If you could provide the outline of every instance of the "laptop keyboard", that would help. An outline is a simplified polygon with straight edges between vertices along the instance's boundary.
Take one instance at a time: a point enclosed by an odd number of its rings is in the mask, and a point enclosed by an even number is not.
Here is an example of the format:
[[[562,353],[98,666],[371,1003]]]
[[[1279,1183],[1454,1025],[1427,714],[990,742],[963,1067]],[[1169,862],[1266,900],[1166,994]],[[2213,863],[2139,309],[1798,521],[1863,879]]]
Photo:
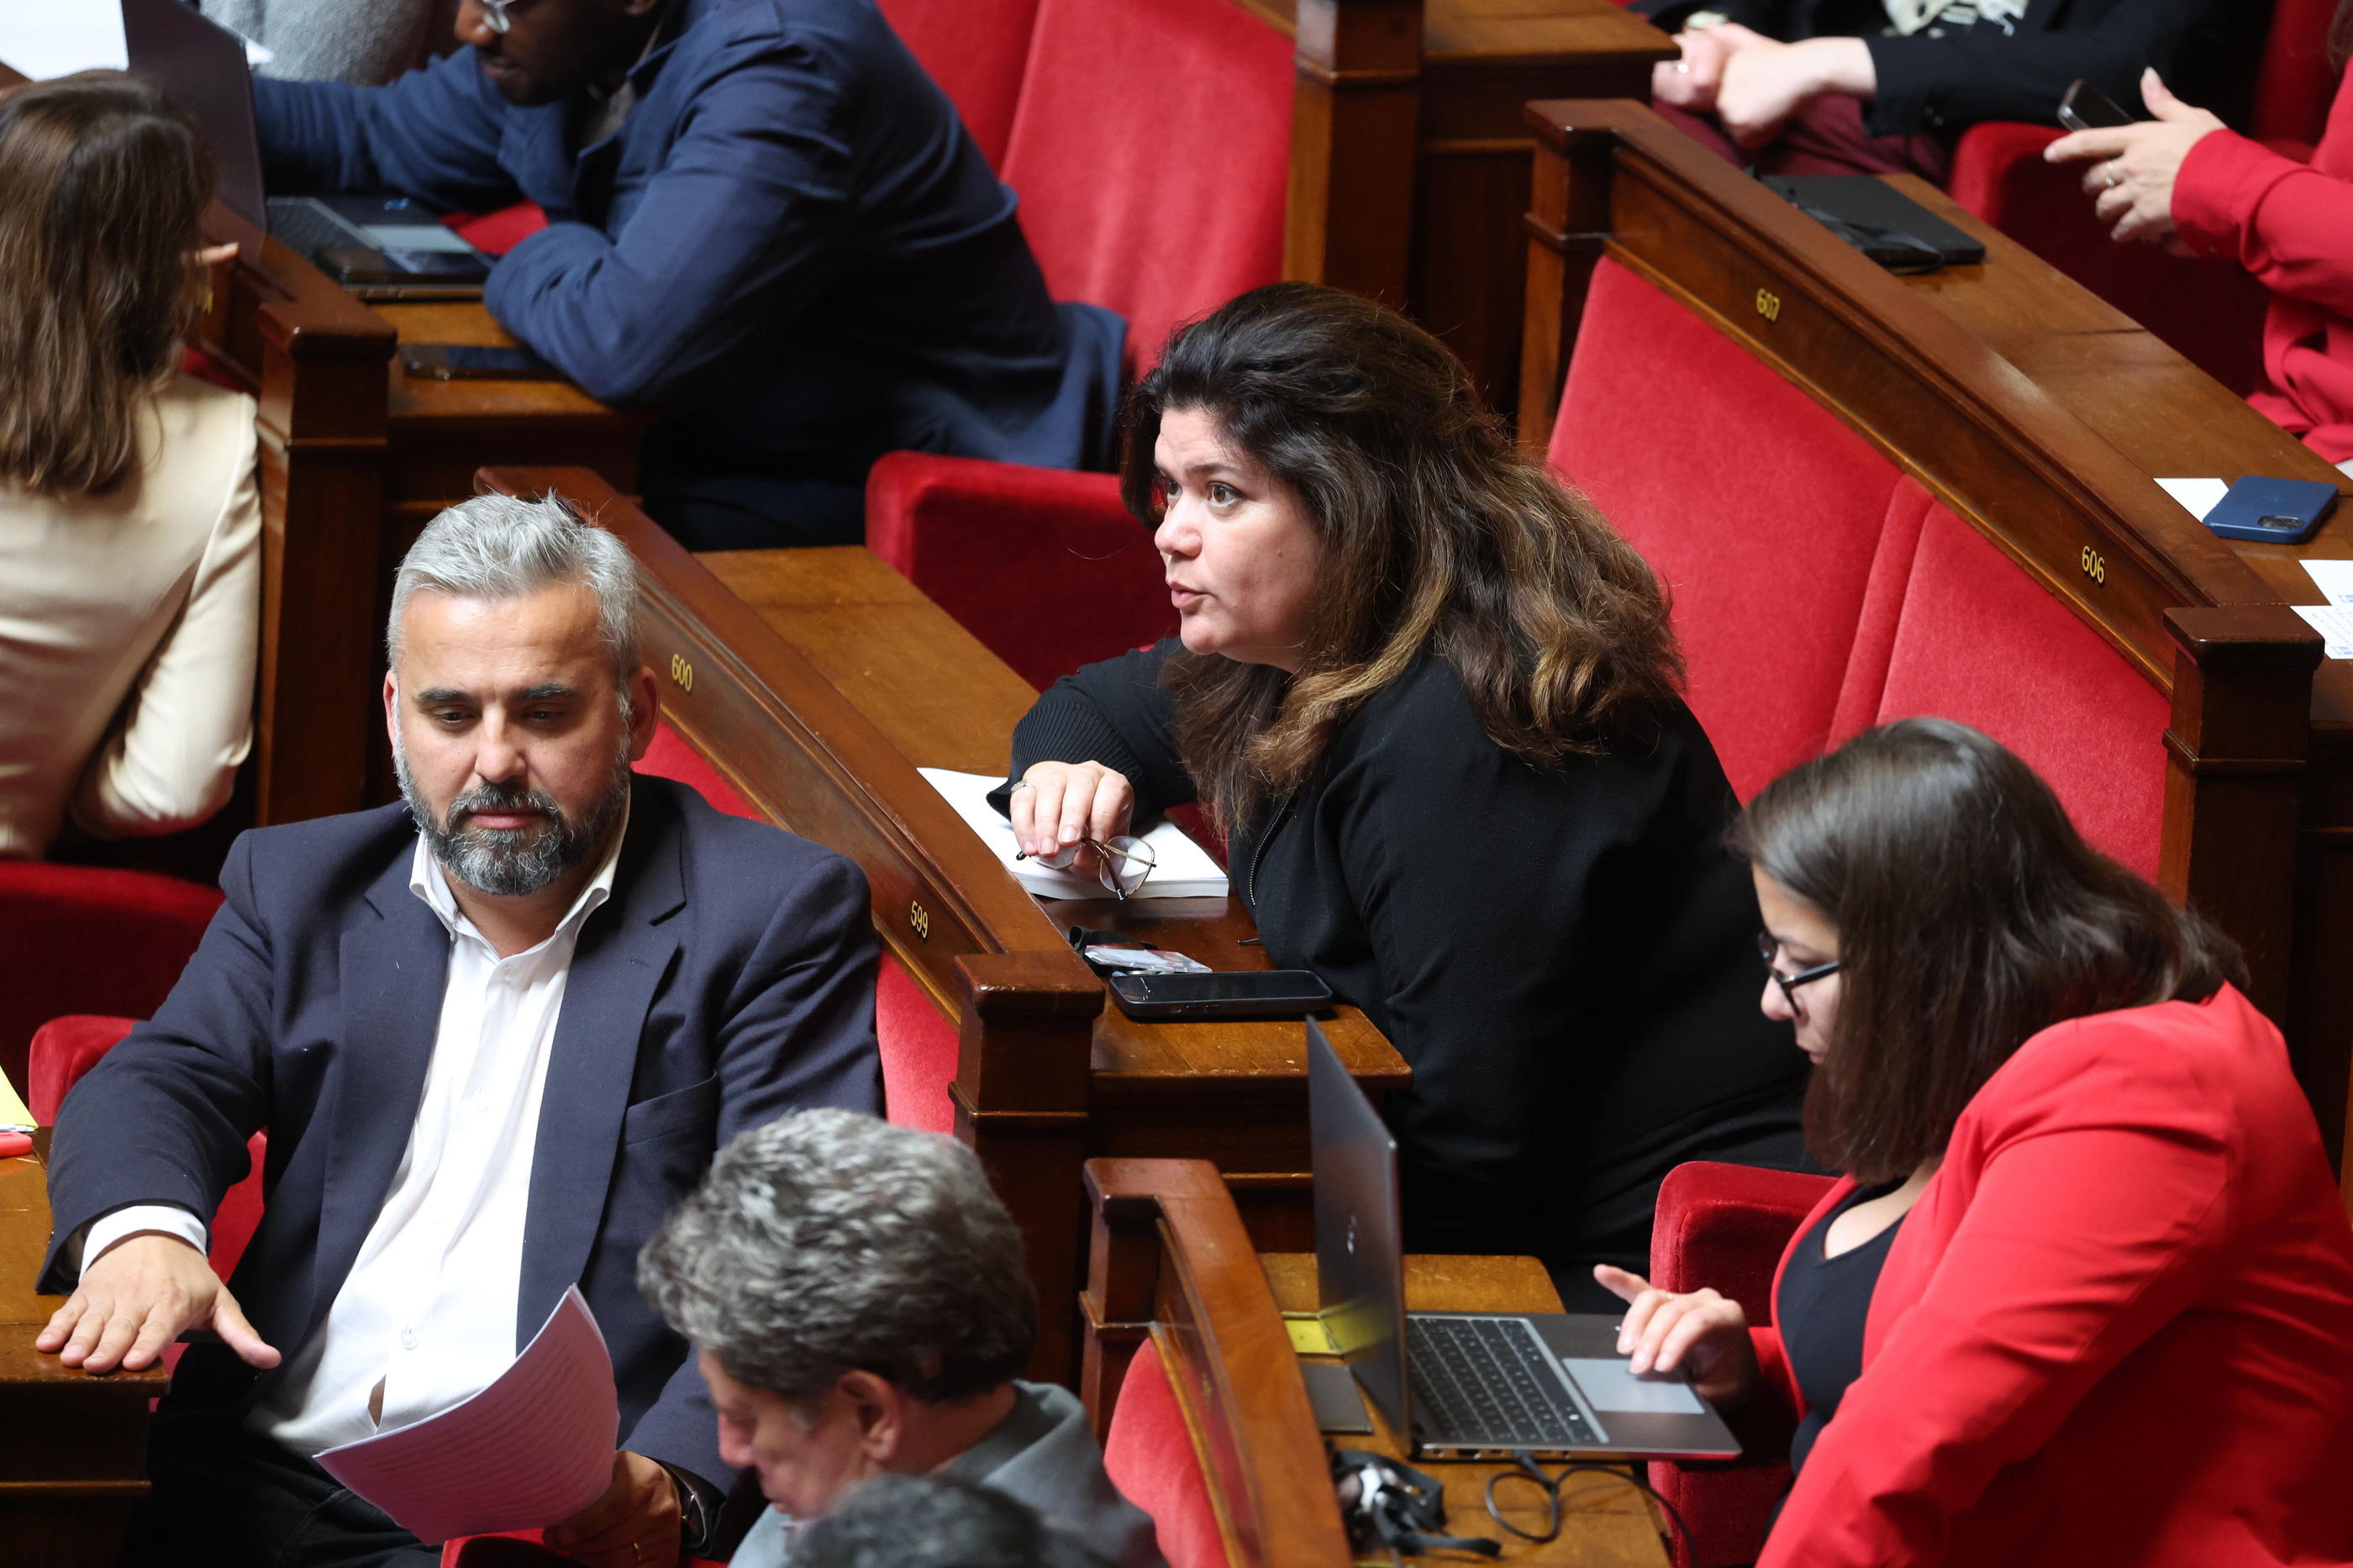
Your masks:
[[[325,248],[334,247],[355,247],[364,243],[352,230],[316,205],[302,199],[278,199],[267,204],[270,236],[306,258],[315,258]]]
[[[1422,1420],[1422,1441],[1438,1446],[1565,1449],[1600,1447],[1600,1437],[1571,1399],[1529,1325],[1518,1320],[1485,1318],[1433,1318],[1409,1315],[1407,1320],[1408,1364],[1414,1405]]]

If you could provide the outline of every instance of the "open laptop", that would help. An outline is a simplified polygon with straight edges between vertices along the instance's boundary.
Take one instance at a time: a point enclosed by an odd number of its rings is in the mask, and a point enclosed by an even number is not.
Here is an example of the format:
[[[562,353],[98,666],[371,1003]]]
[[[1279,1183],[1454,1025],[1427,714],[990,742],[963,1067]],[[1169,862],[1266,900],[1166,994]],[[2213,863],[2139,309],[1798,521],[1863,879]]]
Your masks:
[[[1618,1319],[1609,1315],[1404,1311],[1402,1226],[1396,1142],[1314,1021],[1306,1023],[1321,1316],[1366,1399],[1415,1453],[1438,1458],[1500,1456],[1522,1449],[1540,1457],[1736,1458],[1740,1445],[1715,1413],[1680,1378],[1636,1377],[1615,1348]]]
[[[212,147],[216,171],[216,195],[240,231],[231,236],[257,258],[264,233],[279,239],[364,300],[479,299],[492,260],[438,221],[431,212],[403,196],[367,195],[266,197],[249,73],[243,41],[179,0],[121,0],[125,41],[131,70],[147,79],[199,127]]]

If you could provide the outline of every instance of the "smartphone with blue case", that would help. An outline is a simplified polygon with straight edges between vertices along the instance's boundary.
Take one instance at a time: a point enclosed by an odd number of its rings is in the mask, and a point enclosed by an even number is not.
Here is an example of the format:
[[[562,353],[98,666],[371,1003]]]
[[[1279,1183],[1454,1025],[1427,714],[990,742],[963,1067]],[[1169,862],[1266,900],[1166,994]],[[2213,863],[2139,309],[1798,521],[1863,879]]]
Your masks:
[[[2329,483],[2256,476],[2240,478],[2203,520],[2210,530],[2220,537],[2286,544],[2300,543],[2309,537],[2337,501],[2337,489]]]

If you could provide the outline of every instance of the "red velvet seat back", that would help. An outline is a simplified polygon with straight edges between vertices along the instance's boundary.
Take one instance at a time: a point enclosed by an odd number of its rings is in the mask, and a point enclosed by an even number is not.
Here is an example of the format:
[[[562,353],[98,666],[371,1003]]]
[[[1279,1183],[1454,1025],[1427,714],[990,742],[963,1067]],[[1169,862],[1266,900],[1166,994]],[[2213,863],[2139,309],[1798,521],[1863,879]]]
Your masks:
[[[2340,75],[2328,57],[2327,34],[2338,0],[2274,0],[2269,32],[2260,66],[2248,131],[2257,140],[2295,142],[2315,146],[2319,142]]]
[[[1039,0],[881,0],[881,10],[901,39],[955,105],[965,124],[993,167],[1002,169],[1029,50]]]
[[[1103,305],[1127,319],[1131,365],[1150,366],[1174,325],[1281,275],[1294,70],[1291,40],[1229,0],[1039,0],[1036,31],[1001,174],[1019,195],[1022,226],[1054,297]]]
[[[957,1033],[913,978],[887,950],[881,957],[877,981],[876,1020],[887,1114],[894,1123],[931,1131],[952,1132],[955,1121],[949,1090],[957,1068]],[[708,761],[663,723],[638,771],[682,783],[695,789],[717,810],[756,820],[765,819]]]
[[[1104,1440],[1104,1465],[1109,1477],[1124,1497],[1153,1518],[1159,1547],[1170,1568],[1229,1568],[1217,1514],[1187,1421],[1155,1344],[1148,1341],[1140,1347],[1121,1384]]]
[[[214,888],[144,872],[0,860],[0,1072],[23,1086],[28,1045],[37,1028],[68,1013],[145,1017],[160,1005],[191,956],[222,896]]]
[[[1689,699],[1742,799],[1822,749],[1829,739],[1873,561],[1899,476],[1893,464],[1829,412],[1694,312],[1617,262],[1603,259],[1594,275],[1548,456],[1643,555],[1669,588],[1690,674]]]
[[[1830,1184],[1828,1178],[1702,1162],[1677,1166],[1662,1184],[1652,1233],[1651,1279],[1662,1289],[1681,1292],[1709,1287],[1742,1305],[1751,1324],[1768,1326],[1772,1321],[1771,1282],[1776,1267],[1796,1229]],[[1650,1467],[1651,1482],[1675,1505],[1693,1532],[1694,1551],[1688,1556],[1678,1553],[1678,1568],[1725,1568],[1756,1561],[1775,1506],[1790,1478],[1787,1466],[1777,1462],[1688,1468],[1660,1462]]]
[[[1874,721],[1932,713],[1973,725],[2016,752],[2054,789],[2079,828],[2098,847],[2152,880],[2158,867],[2169,701],[2137,669],[2053,595],[1947,509],[1931,504],[1926,511]]]
[[[70,1015],[48,1021],[35,1035],[30,1047],[26,1098],[36,1122],[52,1126],[69,1091],[93,1065],[136,1026],[137,1020],[124,1017]],[[256,1132],[248,1141],[249,1173],[228,1189],[210,1224],[210,1262],[224,1280],[231,1275],[259,1222],[263,1211],[262,1173],[267,1147],[267,1132]],[[179,1346],[166,1351],[167,1364],[176,1361]]]

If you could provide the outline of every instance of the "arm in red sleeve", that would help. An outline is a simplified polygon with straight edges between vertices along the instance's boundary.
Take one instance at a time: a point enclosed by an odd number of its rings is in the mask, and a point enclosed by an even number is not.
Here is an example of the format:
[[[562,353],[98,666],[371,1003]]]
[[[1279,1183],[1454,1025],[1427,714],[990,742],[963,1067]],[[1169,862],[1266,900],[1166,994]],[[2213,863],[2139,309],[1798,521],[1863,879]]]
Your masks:
[[[1976,1503],[2000,1468],[2037,1453],[2101,1378],[2197,1298],[2221,1261],[2232,1152],[2225,1139],[2231,1098],[2206,1082],[2190,1058],[2113,1016],[2063,1026],[2025,1047],[2042,1052],[2021,1081],[1990,1084],[1979,1099],[2000,1093],[2001,1110],[1970,1128],[1977,1106],[1963,1117],[1945,1177],[1976,1167],[1977,1185],[1923,1295],[1893,1326],[1815,1446],[1760,1559],[1757,1568],[1899,1568],[1943,1562],[1952,1519]]]
[[[2198,254],[2233,258],[2269,289],[2353,316],[2353,184],[2272,152],[2237,133],[2217,130],[2196,142],[2179,170],[2172,200],[2172,214],[2179,237]]]

